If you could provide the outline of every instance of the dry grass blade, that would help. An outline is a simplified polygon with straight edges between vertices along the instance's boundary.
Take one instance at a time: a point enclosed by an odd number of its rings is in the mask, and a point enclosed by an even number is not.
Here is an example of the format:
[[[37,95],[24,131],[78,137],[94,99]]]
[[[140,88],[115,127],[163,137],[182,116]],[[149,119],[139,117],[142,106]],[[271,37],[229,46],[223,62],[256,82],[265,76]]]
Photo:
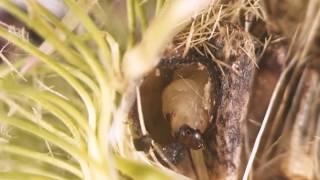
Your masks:
[[[270,148],[271,144],[275,142],[274,141],[275,134],[280,127],[278,122],[283,121],[283,118],[285,118],[286,110],[289,106],[288,102],[288,98],[294,93],[296,88],[297,82],[300,78],[300,75],[307,61],[306,54],[310,52],[311,48],[314,44],[313,42],[317,34],[317,30],[319,27],[318,23],[320,19],[319,15],[320,11],[315,11],[314,8],[319,6],[319,3],[315,1],[309,1],[309,7],[308,14],[304,22],[302,30],[298,34],[298,40],[295,46],[299,50],[290,56],[293,58],[290,63],[283,72],[274,91],[269,105],[255,142],[246,169],[243,179],[248,179],[249,173],[251,168],[258,149],[260,143],[262,138],[263,133],[267,127],[268,122],[274,118],[273,127],[270,135],[269,133],[267,139],[267,144],[264,144],[264,158],[262,158],[262,163],[266,161],[267,156],[270,154],[266,153],[266,148]],[[309,17],[311,12],[316,19],[317,20],[311,22]],[[312,28],[306,28],[304,27],[311,27]],[[281,106],[278,105],[281,103]]]

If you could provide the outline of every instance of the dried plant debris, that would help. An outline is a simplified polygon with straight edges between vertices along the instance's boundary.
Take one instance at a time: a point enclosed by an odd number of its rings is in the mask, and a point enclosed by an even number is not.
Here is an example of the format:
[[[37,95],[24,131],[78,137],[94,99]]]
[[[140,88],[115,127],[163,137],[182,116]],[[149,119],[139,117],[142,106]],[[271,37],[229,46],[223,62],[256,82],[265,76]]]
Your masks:
[[[130,116],[135,127],[136,149],[145,151],[151,160],[193,179],[319,179],[318,151],[319,117],[319,62],[318,43],[317,23],[309,20],[312,13],[318,21],[318,2],[310,0],[307,5],[301,5],[297,2],[287,2],[292,8],[287,10],[281,6],[275,6],[279,1],[222,1],[217,0],[205,11],[193,19],[192,23],[176,36],[165,52],[157,68],[146,76],[140,88],[142,113],[139,118],[138,106],[133,107]],[[257,135],[263,121],[266,117],[270,119],[264,130],[264,136],[257,140]],[[257,153],[251,153],[252,148],[258,143],[262,145]],[[273,112],[269,118],[267,112],[271,105]],[[248,160],[252,155],[256,160],[251,164]],[[155,159],[149,152],[155,152]],[[145,127],[146,133],[141,132]],[[140,122],[143,116],[144,123]],[[276,101],[271,98],[277,97]]]
[[[141,87],[141,94],[144,119],[146,123],[146,127],[152,139],[162,147],[162,153],[166,155],[165,159],[171,161],[163,163],[182,174],[195,179],[239,179],[239,175],[241,147],[243,135],[242,126],[246,115],[249,98],[249,89],[256,61],[256,50],[261,48],[261,43],[248,33],[243,26],[239,23],[242,12],[237,15],[233,13],[240,10],[236,4],[217,1],[215,5],[211,5],[207,11],[197,17],[186,30],[178,34],[166,51],[158,67],[146,77]],[[257,7],[248,7],[245,5],[247,11]],[[138,116],[132,118],[138,119]]]
[[[268,46],[260,60],[258,64],[259,69],[256,71],[252,88],[250,104],[248,108],[250,110],[247,115],[246,125],[247,133],[251,133],[246,135],[246,140],[248,144],[253,144],[259,127],[261,124],[260,120],[263,119],[264,116],[273,91],[280,76],[282,70],[284,66],[284,60],[286,56],[287,52],[287,46],[282,42],[275,42],[277,43],[272,43]],[[248,156],[252,147],[246,147],[246,155]]]
[[[249,91],[255,65],[255,51],[259,44],[244,30],[237,26],[228,25],[223,27],[211,37],[207,36],[205,41],[193,46],[185,45],[190,47],[184,55],[176,41],[172,42],[175,48],[168,49],[157,68],[146,77],[140,89],[143,111],[143,118],[151,138],[162,147],[162,153],[167,157],[159,160],[169,167],[173,166],[178,172],[194,179],[239,179],[240,158],[243,133],[242,128],[249,98]],[[132,119],[139,123],[137,108],[132,108]],[[181,33],[177,38],[185,36]]]
[[[263,18],[260,10],[256,3],[233,1],[217,1],[213,1],[213,2],[209,8],[205,12],[201,14],[182,32],[177,35],[174,40],[175,48],[178,51],[182,52],[183,56],[184,56],[188,53],[190,49],[195,49],[200,54],[208,57],[219,63],[219,65],[227,65],[226,62],[236,57],[240,54],[244,53],[255,62],[255,46],[254,37],[249,34],[249,27],[243,23],[245,18],[249,18],[256,21]]]
[[[296,94],[295,94],[292,105],[288,113],[286,123],[284,126],[283,136],[283,140],[288,139],[284,142],[281,142],[279,149],[277,150],[279,153],[286,152],[288,153],[288,157],[281,165],[281,169],[286,177],[296,179],[300,178],[305,179],[310,179],[315,178],[314,175],[319,178],[319,174],[313,174],[317,173],[316,166],[318,154],[317,140],[315,135],[319,133],[319,125],[316,123],[319,119],[319,99],[320,95],[319,82],[319,72],[309,68],[305,69],[301,79],[300,79]],[[289,146],[285,146],[287,142]]]
[[[269,148],[268,153],[263,156],[259,162],[260,166],[257,170],[255,174],[256,177],[262,177],[261,174],[267,171],[273,172],[265,176],[265,179],[272,179],[276,177],[282,177],[288,179],[318,179],[319,175],[317,171],[318,167],[318,144],[317,135],[319,132],[319,127],[318,123],[319,117],[319,79],[319,71],[309,67],[310,68],[305,69],[301,78],[295,94],[293,97],[293,101],[283,124],[275,135],[278,141],[273,142],[273,146]]]
[[[197,57],[196,52],[192,55],[182,58],[175,57],[171,59],[163,59],[156,70],[147,76],[141,88],[143,113],[147,129],[153,139],[162,146],[163,152],[180,173],[193,178],[203,179],[222,178],[234,179],[238,177],[237,174],[240,162],[241,143],[242,135],[241,128],[249,97],[249,86],[254,66],[250,59],[244,54],[231,65],[235,68],[239,68],[237,74],[232,70],[224,69],[224,76],[217,66],[212,60],[201,56]],[[196,168],[200,166],[204,168]],[[137,116],[132,119],[137,119]]]

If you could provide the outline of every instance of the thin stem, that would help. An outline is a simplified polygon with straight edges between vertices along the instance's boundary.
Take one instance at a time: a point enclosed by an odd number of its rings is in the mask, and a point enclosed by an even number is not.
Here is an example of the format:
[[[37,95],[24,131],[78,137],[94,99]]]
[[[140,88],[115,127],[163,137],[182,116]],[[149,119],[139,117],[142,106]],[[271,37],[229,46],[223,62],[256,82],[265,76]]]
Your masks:
[[[24,179],[28,179],[43,180],[57,180],[52,178],[51,178],[47,176],[39,175],[31,173],[17,172],[0,172],[0,179],[4,179],[17,180],[21,179],[22,176]]]
[[[65,139],[68,143],[76,145],[71,137],[63,132],[57,129],[53,126],[50,124],[46,122],[49,122],[45,119],[41,119],[40,121],[37,121],[37,119],[33,114],[23,107],[14,101],[4,95],[5,96],[0,95],[0,100],[1,100],[6,103],[9,107],[13,107],[17,112],[25,117],[29,120],[35,123],[40,127],[47,130],[63,139]]]
[[[59,20],[58,20],[47,12],[43,11],[43,12],[48,14],[48,18],[57,26],[61,28],[68,36],[70,40],[70,41],[74,43],[73,45],[78,49],[84,58],[92,69],[94,74],[98,81],[100,88],[100,96],[99,101],[101,102],[100,106],[101,110],[100,116],[100,120],[101,124],[100,127],[103,128],[102,131],[106,131],[108,124],[110,121],[111,116],[110,114],[113,108],[114,107],[109,107],[114,98],[114,93],[112,89],[108,88],[106,76],[105,76],[100,64],[98,64],[92,52],[87,50],[89,49],[83,44],[85,43],[82,42],[71,33],[66,30]],[[89,125],[94,133],[96,127],[96,123],[94,119],[89,119]],[[118,52],[115,49],[114,44],[110,44],[111,47],[114,53]],[[108,41],[106,42],[111,42],[110,36],[108,33]],[[103,33],[103,38],[105,34],[106,33]],[[75,12],[78,9],[74,9]],[[85,19],[83,21],[84,23],[86,18],[84,17]],[[87,25],[88,28],[91,25]],[[98,111],[99,107],[96,107]],[[97,159],[102,159],[98,157],[97,157]],[[118,58],[117,56],[113,58]],[[91,31],[95,31],[94,29]],[[93,144],[91,143],[89,142],[89,144]],[[70,3],[72,3],[71,0]]]
[[[80,142],[81,137],[78,129],[70,119],[71,118],[62,111],[63,108],[69,109],[72,111],[68,106],[64,107],[65,103],[60,102],[60,106],[56,106],[50,102],[49,102],[44,98],[43,97],[45,93],[38,92],[33,89],[21,87],[23,86],[13,85],[13,87],[8,87],[11,85],[5,85],[8,84],[4,81],[3,80],[1,84],[0,82],[0,87],[2,87],[6,92],[11,93],[17,94],[21,96],[24,96],[31,99],[36,102],[40,103],[42,107],[46,109],[58,118],[70,131],[76,140]],[[59,102],[59,100],[57,96],[50,100],[55,100]],[[53,98],[47,95],[46,95],[46,98]],[[82,124],[85,128],[87,128],[87,126],[83,124],[83,121]]]
[[[0,113],[1,117],[0,122],[2,122],[13,126],[23,130],[41,138],[50,142],[56,145],[68,153],[77,160],[80,161],[86,161],[91,162],[91,161],[84,151],[78,148],[73,145],[68,143],[59,137],[54,134],[51,133],[46,130],[39,128],[39,126],[29,121],[24,119],[20,119],[12,117],[8,117],[8,116],[2,113]]]
[[[161,9],[164,4],[165,0],[157,0],[156,3],[156,9],[155,13],[156,15],[159,14],[159,13]]]
[[[64,67],[74,75],[74,76],[91,90],[93,95],[97,96],[95,97],[100,97],[100,90],[97,84],[93,79],[93,78],[84,73],[73,67],[65,65],[67,66]]]
[[[55,104],[57,108],[59,108],[66,114],[72,118],[86,133],[88,130],[88,124],[85,118],[84,119],[84,114],[77,110],[73,105],[61,98],[48,92],[37,92],[37,96],[38,96],[48,101],[53,104]],[[37,91],[31,90],[29,91],[33,92],[35,92]]]
[[[142,34],[147,28],[147,20],[144,4],[140,2],[138,1],[140,0],[134,0],[135,6],[135,11],[140,22],[141,28],[142,30]]]
[[[70,84],[75,90],[79,95],[85,104],[88,112],[89,126],[93,124],[95,128],[96,114],[96,110],[89,94],[86,90],[68,71],[61,65],[56,62],[52,57],[45,54],[38,49],[27,41],[21,39],[10,33],[5,29],[1,27],[0,28],[0,35],[9,41],[13,42],[15,45],[21,48],[29,53],[33,55],[47,64]],[[92,129],[90,133],[89,131],[90,136],[94,136],[93,133],[96,130]]]
[[[46,15],[47,18],[56,26],[60,29],[68,36],[70,41],[78,50],[84,58],[84,60],[88,63],[91,68],[93,73],[97,79],[100,87],[101,89],[99,94],[104,94],[102,93],[107,91],[105,91],[107,81],[105,78],[105,76],[100,64],[97,61],[93,53],[90,49],[88,49],[86,45],[63,25],[59,20],[44,8],[39,6],[35,6],[36,10]],[[89,119],[90,124],[93,124],[89,127],[95,127],[93,121]],[[109,33],[108,36],[110,36]],[[104,33],[103,36],[104,38]]]
[[[247,180],[250,174],[254,161],[255,158],[258,151],[259,146],[264,132],[269,121],[269,120],[273,118],[279,105],[279,101],[280,101],[285,89],[285,87],[289,80],[292,73],[292,69],[294,68],[296,64],[296,60],[292,60],[290,64],[284,71],[281,75],[276,86],[271,98],[266,112],[260,128],[255,140],[249,159],[246,166],[244,174],[242,178],[243,180]]]
[[[12,69],[8,68],[8,66],[1,66],[0,69],[0,78],[2,78],[10,74],[11,72],[12,74]],[[12,67],[13,65],[15,69],[18,69],[23,66],[25,62],[22,60],[18,60],[13,62],[12,63]]]
[[[65,160],[61,160],[56,158],[54,158],[45,154],[41,153],[26,149],[25,147],[21,147],[7,144],[2,144],[0,147],[0,151],[18,155],[21,156],[33,159],[33,160],[42,161],[62,169],[67,171],[81,178],[82,178],[82,174],[78,167],[75,166],[65,162]]]
[[[177,0],[175,1],[168,1],[168,4],[163,8],[162,13],[155,17],[152,24],[148,28],[144,34],[140,43],[133,48],[126,52],[124,59],[123,69],[126,76],[129,80],[137,80],[147,73],[157,65],[160,59],[161,54],[172,39],[187,23],[191,21],[191,17],[198,13],[203,9],[208,6],[211,1],[209,0],[189,0],[187,4],[184,0]]]
[[[99,48],[98,47],[99,52],[99,56],[103,63],[107,63],[103,65],[106,68],[102,75],[103,81],[107,82],[106,81],[111,78],[112,68],[112,61],[110,51],[108,45],[105,40],[103,32],[100,31],[95,24],[90,18],[86,12],[85,14],[86,10],[85,12],[82,7],[80,7],[78,3],[73,0],[64,0],[65,3],[74,14],[75,15],[79,18],[85,28],[86,28],[93,39],[97,44]],[[104,74],[107,73],[107,75]]]
[[[150,177],[155,180],[172,179],[171,177],[166,174],[163,173],[158,169],[154,167],[150,166],[134,161],[122,158],[123,157],[116,156],[116,164],[120,171],[128,175],[134,179],[144,179]],[[145,172],[143,173],[138,173],[140,172]]]
[[[55,36],[50,36],[51,34],[55,34],[55,33],[49,25],[45,23],[42,19],[38,18],[40,16],[36,16],[35,11],[34,12],[30,19],[22,10],[21,10],[11,2],[7,0],[5,0],[0,2],[0,6],[1,5],[8,11],[12,14],[13,14],[17,17],[23,22],[30,27],[54,46],[55,49],[64,56],[66,61],[71,64],[85,71],[88,71],[87,67],[83,62],[78,60],[82,58],[75,52],[75,51],[68,46],[65,43]]]
[[[136,26],[135,9],[135,0],[127,0],[127,8],[128,26],[128,38],[127,43],[128,47],[126,48],[130,49],[132,48],[135,42],[135,32]]]

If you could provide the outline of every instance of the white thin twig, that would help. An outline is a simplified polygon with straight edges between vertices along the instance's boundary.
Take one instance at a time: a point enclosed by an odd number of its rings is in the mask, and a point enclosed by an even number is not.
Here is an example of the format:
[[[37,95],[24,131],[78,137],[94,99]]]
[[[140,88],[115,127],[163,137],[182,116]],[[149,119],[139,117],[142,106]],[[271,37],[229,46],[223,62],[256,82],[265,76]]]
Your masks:
[[[25,77],[18,71],[10,61],[3,53],[3,52],[10,44],[8,41],[0,50],[0,57],[3,61],[4,62],[8,65],[10,69],[16,73],[20,78],[26,82],[27,81]]]
[[[147,135],[148,133],[146,129],[145,123],[144,120],[142,107],[141,103],[141,99],[140,90],[139,86],[136,86],[136,93],[137,101],[137,105],[139,120],[141,131],[143,135]]]
[[[160,164],[160,163],[157,158],[155,154],[155,152],[160,156],[162,160],[166,162],[170,168],[176,172],[179,172],[176,166],[170,162],[166,156],[163,153],[160,147],[152,140],[151,145],[154,150],[150,149],[149,153],[154,161]],[[140,89],[139,86],[136,86],[136,91],[137,105],[139,120],[141,131],[143,135],[149,135],[149,134],[146,128],[145,123],[143,116],[143,113],[141,101]]]

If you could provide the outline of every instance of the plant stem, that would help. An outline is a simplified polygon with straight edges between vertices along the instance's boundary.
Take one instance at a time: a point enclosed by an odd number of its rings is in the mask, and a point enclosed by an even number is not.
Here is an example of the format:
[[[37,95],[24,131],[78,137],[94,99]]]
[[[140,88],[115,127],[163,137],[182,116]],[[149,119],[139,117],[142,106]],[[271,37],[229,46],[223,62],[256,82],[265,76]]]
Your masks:
[[[34,160],[41,161],[45,162],[62,169],[67,171],[81,178],[82,178],[82,173],[77,166],[76,168],[75,166],[65,162],[65,160],[62,160],[48,156],[48,155],[30,150],[26,149],[25,147],[21,147],[7,144],[2,144],[0,147],[0,151],[5,152],[7,152],[13,154],[17,154],[17,155],[33,159]]]
[[[140,1],[136,0],[134,1],[135,5],[135,11],[137,15],[137,17],[139,18],[140,26],[141,24],[142,34],[147,28],[147,18],[146,16],[144,4],[139,2]]]
[[[155,14],[158,15],[161,9],[165,2],[165,0],[157,0],[156,3],[156,9]]]
[[[133,46],[135,42],[135,32],[136,26],[135,9],[135,0],[127,0],[127,8],[128,26],[128,32],[127,49],[131,49]]]

